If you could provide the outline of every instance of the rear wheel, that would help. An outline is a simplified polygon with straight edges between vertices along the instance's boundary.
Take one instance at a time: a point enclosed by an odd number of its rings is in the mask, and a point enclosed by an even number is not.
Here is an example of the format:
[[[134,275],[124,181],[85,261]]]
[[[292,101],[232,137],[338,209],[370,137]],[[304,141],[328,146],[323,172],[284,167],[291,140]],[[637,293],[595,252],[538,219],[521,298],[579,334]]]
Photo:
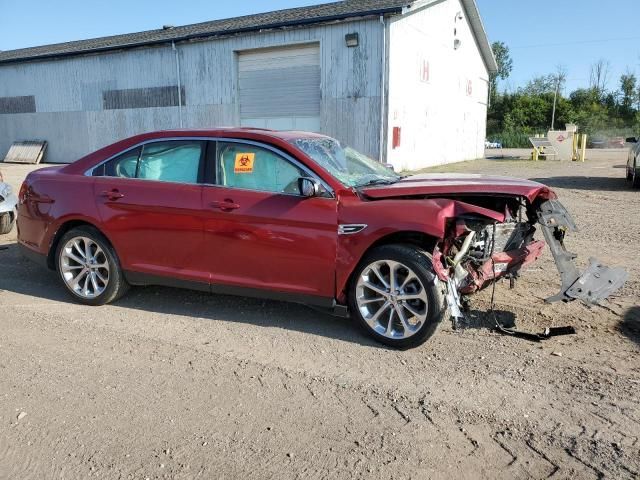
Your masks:
[[[349,298],[351,311],[357,322],[367,333],[380,342],[396,348],[411,348],[424,343],[435,331],[445,312],[444,301],[439,282],[433,270],[431,257],[412,246],[404,245],[390,245],[377,248],[367,255],[361,263],[351,284]]]
[[[7,212],[7,213],[0,214],[0,234],[7,234],[12,230],[13,226],[13,221],[11,213]]]
[[[114,301],[125,293],[129,287],[123,275],[118,258],[113,248],[103,235],[96,229],[89,226],[82,226],[71,230],[63,235],[58,244],[56,255],[58,272],[67,290],[75,300],[88,305],[102,305]]]

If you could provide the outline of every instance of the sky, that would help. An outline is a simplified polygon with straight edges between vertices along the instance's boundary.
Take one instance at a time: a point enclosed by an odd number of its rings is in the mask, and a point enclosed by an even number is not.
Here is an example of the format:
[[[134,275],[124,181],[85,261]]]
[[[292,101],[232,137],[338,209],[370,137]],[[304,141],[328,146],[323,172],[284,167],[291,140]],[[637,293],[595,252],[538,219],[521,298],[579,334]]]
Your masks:
[[[575,2],[552,0],[477,0],[490,41],[503,41],[510,47],[514,65],[511,77],[500,84],[500,89],[513,91],[535,76],[555,72],[559,65],[567,71],[566,93],[580,87],[588,86],[590,65],[600,59],[610,62],[609,90],[617,90],[620,75],[629,70],[640,77],[640,0],[580,0]],[[107,1],[67,0],[0,0],[0,50],[5,50],[154,29],[166,24],[181,25],[266,11],[327,2],[319,0],[114,0]]]

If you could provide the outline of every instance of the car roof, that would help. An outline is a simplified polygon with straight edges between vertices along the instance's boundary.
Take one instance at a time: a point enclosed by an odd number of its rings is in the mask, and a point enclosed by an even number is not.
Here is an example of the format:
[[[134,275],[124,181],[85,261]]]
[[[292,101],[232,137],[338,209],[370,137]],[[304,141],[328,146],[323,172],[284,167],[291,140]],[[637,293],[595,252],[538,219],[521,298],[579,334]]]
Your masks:
[[[285,141],[289,141],[301,138],[328,138],[327,136],[312,132],[292,130],[288,131],[251,127],[215,127],[217,128],[187,129],[180,129],[164,130],[146,133],[141,135],[149,138],[170,137],[174,136],[221,137],[227,136],[240,137],[246,136],[251,137],[255,135],[280,139]]]
[[[155,140],[189,138],[195,137],[200,138],[226,138],[252,140],[260,142],[270,143],[285,149],[292,148],[291,142],[297,139],[323,138],[321,139],[331,138],[317,133],[301,131],[281,131],[257,128],[235,127],[217,127],[215,128],[191,129],[181,129],[153,131],[140,134],[124,139],[95,151],[76,161],[64,167],[61,171],[65,173],[77,174],[82,173],[96,162],[101,161],[109,157],[141,143]]]

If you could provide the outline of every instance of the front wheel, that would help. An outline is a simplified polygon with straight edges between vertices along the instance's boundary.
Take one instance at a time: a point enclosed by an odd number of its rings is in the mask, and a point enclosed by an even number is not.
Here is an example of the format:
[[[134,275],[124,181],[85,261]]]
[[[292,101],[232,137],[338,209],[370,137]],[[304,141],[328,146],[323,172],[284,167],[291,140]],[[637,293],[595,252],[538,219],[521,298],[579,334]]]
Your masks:
[[[104,236],[95,228],[88,226],[81,226],[65,233],[59,241],[56,253],[58,271],[62,281],[67,290],[75,300],[81,303],[94,306],[103,305],[115,300],[124,294],[129,287],[123,275],[118,258],[113,248]]]
[[[446,310],[440,284],[433,270],[431,257],[413,246],[405,245],[388,245],[376,248],[367,255],[360,264],[351,283],[349,295],[350,310],[358,323],[368,334],[380,342],[395,348],[410,348],[422,344],[434,333]]]
[[[6,213],[0,214],[0,234],[6,234],[10,233],[13,227],[13,223],[12,214],[8,212]]]

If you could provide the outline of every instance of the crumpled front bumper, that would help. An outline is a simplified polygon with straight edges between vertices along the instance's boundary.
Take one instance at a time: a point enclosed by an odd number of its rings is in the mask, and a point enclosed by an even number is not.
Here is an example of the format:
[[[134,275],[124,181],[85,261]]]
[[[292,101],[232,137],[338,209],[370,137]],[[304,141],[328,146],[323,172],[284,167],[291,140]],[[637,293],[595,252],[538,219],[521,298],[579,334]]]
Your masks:
[[[560,202],[556,200],[547,200],[537,209],[538,219],[542,231],[561,276],[562,285],[559,293],[546,299],[547,303],[562,301],[566,302],[576,300],[580,300],[587,304],[592,305],[598,304],[622,287],[628,278],[628,274],[624,269],[607,267],[594,258],[590,258],[590,264],[584,272],[580,272],[574,262],[576,255],[567,251],[564,245],[564,237],[567,231],[574,232],[577,228],[571,216]]]
[[[459,289],[461,294],[472,294],[484,288],[488,285],[497,280],[520,270],[539,259],[545,246],[545,242],[540,240],[532,243],[520,249],[506,252],[495,253],[491,258],[475,270],[468,271],[467,285]]]

